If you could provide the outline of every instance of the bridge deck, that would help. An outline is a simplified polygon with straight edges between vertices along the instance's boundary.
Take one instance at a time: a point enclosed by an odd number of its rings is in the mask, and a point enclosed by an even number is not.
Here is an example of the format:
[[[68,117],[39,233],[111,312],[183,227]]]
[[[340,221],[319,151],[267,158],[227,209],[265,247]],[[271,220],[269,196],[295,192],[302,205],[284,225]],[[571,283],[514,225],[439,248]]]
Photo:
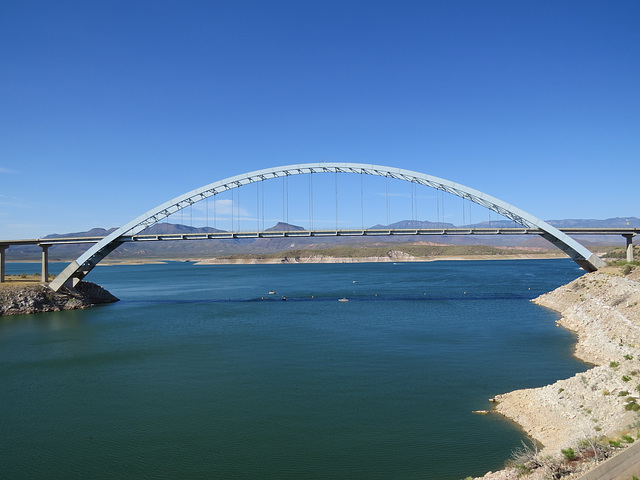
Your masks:
[[[370,229],[318,230],[259,231],[191,233],[181,234],[143,234],[120,237],[123,242],[144,241],[206,240],[215,239],[271,238],[290,237],[320,237],[343,236],[386,236],[399,235],[403,236],[422,235],[540,235],[544,233],[540,228],[488,228],[435,228],[401,229],[378,228]],[[8,248],[9,246],[30,245],[48,246],[66,244],[96,243],[104,237],[93,237],[65,237],[15,240],[0,240],[0,248]],[[611,235],[632,236],[640,233],[640,228],[631,227],[597,228],[572,227],[558,229],[564,233],[571,235]]]

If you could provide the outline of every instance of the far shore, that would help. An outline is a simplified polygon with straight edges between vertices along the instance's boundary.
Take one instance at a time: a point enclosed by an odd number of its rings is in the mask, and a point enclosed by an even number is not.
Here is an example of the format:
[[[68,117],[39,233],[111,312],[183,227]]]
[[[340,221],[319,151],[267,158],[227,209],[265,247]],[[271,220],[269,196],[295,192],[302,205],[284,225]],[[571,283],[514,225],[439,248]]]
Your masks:
[[[160,258],[112,259],[106,259],[96,266],[165,264],[172,262],[190,262],[197,265],[252,264],[278,264],[301,263],[364,263],[407,262],[461,261],[486,260],[533,260],[567,258],[563,252],[550,252],[548,253],[514,254],[453,255],[447,255],[422,257],[407,255],[371,257],[337,257],[324,255],[294,256],[283,255],[275,257],[243,256],[231,256],[203,258],[199,257]],[[27,263],[40,266],[40,260],[7,260],[7,264],[16,263]],[[70,263],[72,259],[63,260],[54,258],[50,263]]]

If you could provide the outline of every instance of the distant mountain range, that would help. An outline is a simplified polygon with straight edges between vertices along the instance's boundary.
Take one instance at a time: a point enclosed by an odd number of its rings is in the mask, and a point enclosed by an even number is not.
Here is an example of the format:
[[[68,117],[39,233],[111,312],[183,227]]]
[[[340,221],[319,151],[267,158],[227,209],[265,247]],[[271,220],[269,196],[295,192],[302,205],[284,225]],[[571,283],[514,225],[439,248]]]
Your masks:
[[[499,236],[435,236],[348,237],[332,237],[236,239],[212,240],[131,242],[123,244],[110,254],[110,258],[120,260],[136,258],[150,259],[154,258],[177,259],[210,257],[240,254],[273,253],[295,249],[323,248],[342,245],[424,242],[451,245],[482,245],[545,249],[556,248],[540,237],[511,235]],[[630,226],[640,228],[640,217],[618,217],[604,220],[592,219],[575,219],[551,220],[547,223],[559,228],[582,227],[619,227]],[[209,227],[194,227],[180,224],[158,223],[148,228],[142,233],[151,234],[215,233],[223,231]],[[77,258],[89,245],[57,245],[50,248],[49,253],[51,261],[65,261]],[[7,252],[7,259],[10,261],[39,260],[41,251],[40,247],[26,246],[12,246]],[[456,228],[454,224],[424,221],[405,220],[385,226],[377,225],[370,228],[395,228],[400,229],[423,228]],[[580,236],[576,239],[587,246],[610,245],[621,245],[625,242],[620,236]],[[88,231],[48,235],[44,238],[68,237],[101,236],[107,235],[116,229],[95,228]],[[520,227],[509,219],[462,226],[479,228],[488,227]],[[280,222],[266,230],[275,231],[305,230],[302,227]]]

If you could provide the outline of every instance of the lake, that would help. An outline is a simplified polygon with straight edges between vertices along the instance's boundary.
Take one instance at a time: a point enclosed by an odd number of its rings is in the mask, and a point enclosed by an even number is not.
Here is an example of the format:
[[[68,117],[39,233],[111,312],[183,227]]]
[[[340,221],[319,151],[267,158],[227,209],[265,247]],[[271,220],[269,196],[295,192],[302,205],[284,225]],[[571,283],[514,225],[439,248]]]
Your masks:
[[[489,397],[512,390],[545,385],[589,368],[571,355],[574,336],[554,324],[558,314],[531,303],[530,299],[579,277],[583,272],[570,260],[444,261],[420,263],[261,265],[196,265],[183,261],[159,265],[99,266],[87,277],[121,299],[118,303],[82,310],[0,318],[0,424],[2,435],[0,470],[3,479],[175,479],[180,478],[219,479],[458,479],[499,469],[525,437],[517,425],[497,415],[480,416],[471,411],[490,408]],[[38,272],[39,264],[8,264],[7,273]],[[65,265],[53,264],[51,270],[58,273]]]

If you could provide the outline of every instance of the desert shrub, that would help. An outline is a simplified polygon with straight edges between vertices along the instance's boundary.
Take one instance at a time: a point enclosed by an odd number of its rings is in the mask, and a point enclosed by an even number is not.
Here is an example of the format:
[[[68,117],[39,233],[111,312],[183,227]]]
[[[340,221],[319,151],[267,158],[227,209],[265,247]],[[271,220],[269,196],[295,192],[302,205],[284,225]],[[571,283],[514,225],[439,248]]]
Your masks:
[[[633,400],[634,401],[629,401],[625,406],[625,410],[629,411],[633,411],[636,412],[640,411],[640,404],[639,404]]]
[[[566,449],[562,449],[561,452],[567,460],[571,461],[572,460],[576,460],[577,456],[573,448],[568,448]]]

